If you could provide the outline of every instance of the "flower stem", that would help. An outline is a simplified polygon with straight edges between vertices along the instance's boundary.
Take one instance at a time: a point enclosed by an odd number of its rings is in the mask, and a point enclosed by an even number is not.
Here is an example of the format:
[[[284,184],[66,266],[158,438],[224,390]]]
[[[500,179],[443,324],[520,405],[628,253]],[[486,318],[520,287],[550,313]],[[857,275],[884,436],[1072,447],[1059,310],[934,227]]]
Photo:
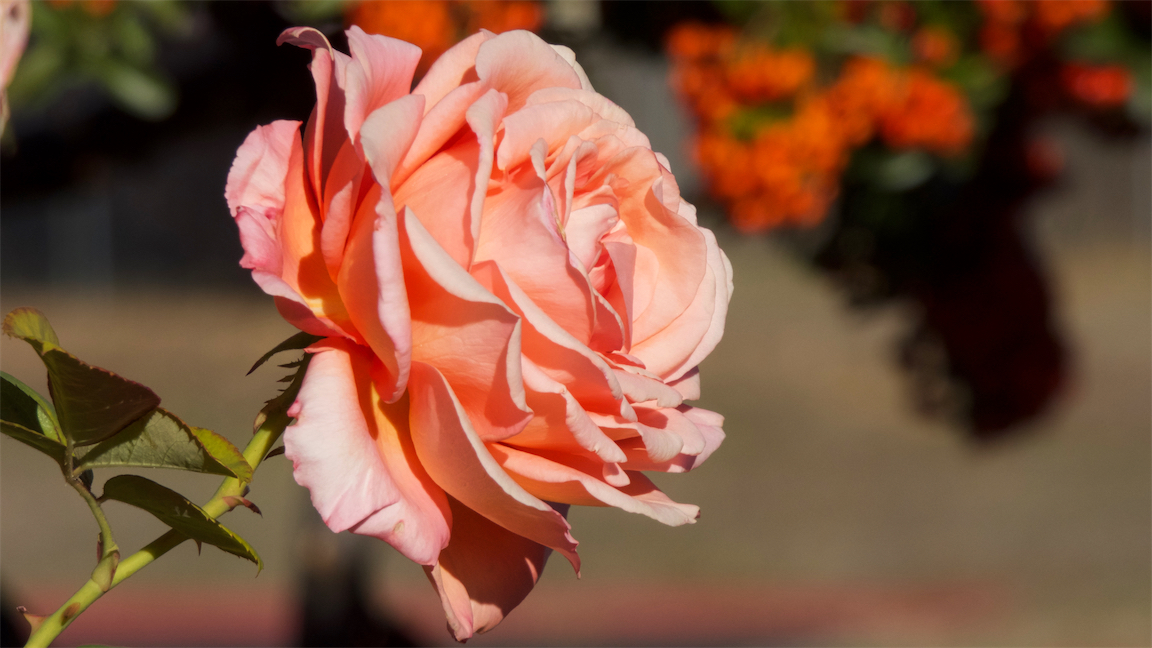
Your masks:
[[[91,578],[63,605],[34,628],[26,644],[28,648],[49,646],[74,619],[105,593],[105,589],[94,579],[106,561],[102,560]],[[174,530],[169,531],[118,563],[107,588],[109,590],[158,558],[185,541],[188,537]],[[257,431],[243,452],[245,458],[255,471],[281,435],[290,419],[278,416],[276,421],[270,420]],[[233,508],[224,497],[242,497],[245,487],[237,478],[225,478],[213,497],[202,508],[211,518],[217,518]],[[89,505],[100,526],[104,547],[104,558],[108,559],[116,548],[111,539],[111,531],[99,503],[87,488],[74,478],[69,480]]]

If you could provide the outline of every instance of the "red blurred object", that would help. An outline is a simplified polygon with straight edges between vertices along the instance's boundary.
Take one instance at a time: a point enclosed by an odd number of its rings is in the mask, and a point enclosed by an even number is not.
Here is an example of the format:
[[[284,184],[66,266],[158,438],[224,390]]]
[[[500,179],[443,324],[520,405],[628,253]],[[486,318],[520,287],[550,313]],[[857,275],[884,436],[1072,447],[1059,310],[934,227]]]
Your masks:
[[[1091,65],[1079,63],[1070,63],[1063,66],[1061,73],[1061,80],[1066,91],[1076,100],[1091,107],[1105,109],[1118,107],[1124,104],[1132,94],[1133,84],[1130,72],[1121,65]]]

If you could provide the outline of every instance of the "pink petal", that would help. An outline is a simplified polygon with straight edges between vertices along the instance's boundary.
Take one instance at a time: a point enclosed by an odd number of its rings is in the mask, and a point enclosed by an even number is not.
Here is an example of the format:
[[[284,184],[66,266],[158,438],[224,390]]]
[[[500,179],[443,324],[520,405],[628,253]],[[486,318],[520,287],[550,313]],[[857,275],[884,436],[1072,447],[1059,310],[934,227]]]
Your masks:
[[[550,46],[571,66],[578,77],[580,81],[582,90],[592,92],[593,88],[586,74],[581,65],[577,62],[575,54],[572,49],[562,45],[551,44]]]
[[[345,108],[344,123],[350,140],[357,142],[362,132],[362,126],[369,115],[377,109],[409,93],[413,76],[421,55],[420,49],[410,43],[380,35],[368,35],[359,27],[354,25],[346,31],[351,57],[344,71]]]
[[[242,145],[230,173],[226,196],[239,226],[246,253],[241,265],[253,269],[253,278],[269,294],[282,299],[277,302],[290,321],[303,330],[355,337],[342,303],[329,276],[319,249],[319,219],[310,206],[305,187],[303,149],[298,136],[298,123],[279,122],[257,129]]]
[[[387,186],[395,166],[410,146],[422,115],[422,98],[412,96],[397,100],[373,112],[364,124],[361,146],[379,184],[372,187],[356,214],[337,282],[348,306],[349,315],[357,329],[391,373],[395,385],[386,400],[391,403],[400,397],[406,387],[411,358],[411,321],[402,265],[400,260],[397,216]]]
[[[602,95],[586,89],[573,89],[565,87],[551,87],[536,91],[527,99],[527,105],[531,106],[559,101],[566,101],[573,100],[578,101],[589,107],[599,117],[621,125],[635,127],[634,121],[626,111]]]
[[[504,441],[522,447],[581,453],[585,451],[594,454],[607,463],[618,463],[626,460],[626,456],[615,444],[590,418],[585,410],[567,388],[549,377],[526,356],[522,361],[528,404],[535,415],[528,425],[518,434]]]
[[[540,576],[550,553],[550,549],[507,530],[483,517],[450,497],[454,521],[451,543],[441,554],[440,562],[433,567],[425,567],[426,574],[440,595],[450,629],[457,640],[463,642],[477,633],[485,632],[493,628],[527,596]]]
[[[612,506],[628,512],[642,514],[670,526],[677,526],[694,523],[700,511],[696,506],[676,503],[665,497],[654,495],[653,491],[659,492],[651,482],[633,471],[628,471],[629,484],[618,489],[606,483],[596,475],[600,466],[588,460],[570,456],[540,455],[525,452],[500,444],[495,444],[491,449],[493,456],[512,477],[527,490],[540,498],[561,503],[592,506]],[[639,494],[634,497],[629,491]]]
[[[282,256],[278,241],[275,238],[275,220],[280,214],[269,207],[265,210],[253,209],[241,205],[236,211],[235,221],[239,229],[240,241],[245,253],[240,262],[241,267],[265,271],[278,278],[282,270]]]
[[[524,31],[511,31],[500,35],[481,44],[475,59],[476,75],[490,86],[508,95],[510,113],[519,110],[534,91],[543,88],[562,86],[577,89],[581,88],[581,79],[570,64],[550,46],[534,34]]]
[[[567,141],[569,137],[580,132],[589,126],[596,117],[592,110],[582,103],[575,101],[563,101],[526,106],[520,110],[510,114],[504,121],[504,136],[496,156],[497,167],[504,170],[520,164],[528,160],[531,148],[540,138],[552,145],[558,145]]]
[[[411,305],[413,340],[413,360],[432,364],[445,377],[481,438],[490,441],[506,438],[520,431],[533,416],[525,403],[520,364],[520,319],[448,256],[410,211],[406,209],[402,221],[401,252]]]
[[[607,413],[619,413],[623,393],[610,366],[598,355],[550,318],[512,279],[497,262],[487,261],[474,265],[473,274],[477,280],[522,318],[522,331],[521,346],[524,356],[536,365],[544,374],[565,387],[584,408]]]
[[[669,382],[668,384],[679,392],[684,400],[698,400],[701,395],[701,385],[700,376],[698,368],[694,368],[686,373],[680,378]]]
[[[443,150],[416,169],[396,190],[396,203],[409,207],[445,251],[463,268],[470,267],[492,167],[493,139],[503,113],[504,97],[492,90],[467,109],[467,119],[472,136],[467,131],[449,148]]]
[[[334,338],[321,346],[317,346],[295,405],[296,422],[285,431],[286,456],[293,462],[295,480],[311,491],[313,504],[329,527],[338,532],[355,525],[371,514],[397,501],[399,496],[369,433],[352,362],[353,345]],[[363,375],[359,379],[367,381],[369,376]]]
[[[299,121],[278,120],[266,126],[260,126],[250,133],[238,150],[226,183],[225,196],[233,218],[238,217],[238,211],[242,206],[260,211],[272,210],[277,219],[284,206],[286,178],[294,145],[299,144]]]
[[[426,109],[430,112],[434,106],[457,88],[476,80],[475,64],[478,51],[483,43],[495,37],[494,33],[483,30],[459,42],[439,57],[412,92],[427,97]]]
[[[644,361],[647,368],[658,375],[671,379],[677,379],[698,365],[715,347],[723,335],[728,305],[732,293],[731,266],[719,248],[711,231],[700,227],[707,246],[707,268],[705,276],[693,301],[684,312],[660,332],[633,346],[632,353]]]
[[[373,359],[370,404],[375,417],[368,417],[369,431],[375,439],[377,449],[400,494],[398,501],[377,511],[352,528],[353,533],[381,538],[396,548],[404,555],[415,562],[426,565],[435,565],[441,551],[448,543],[453,522],[446,495],[427,473],[418,460],[411,438],[409,427],[409,403],[407,397],[390,406],[382,401],[380,387],[387,387],[387,375],[382,372],[383,366],[377,359]]]
[[[676,407],[683,401],[680,393],[654,377],[646,371],[630,366],[625,366],[621,368],[614,369],[614,373],[621,387],[626,398],[633,403],[655,402],[661,407]]]
[[[345,97],[338,71],[343,69],[349,60],[348,56],[333,49],[325,36],[316,29],[308,27],[296,27],[285,30],[277,40],[277,45],[288,43],[312,51],[313,55],[310,67],[316,87],[317,103],[309,120],[305,132],[305,147],[308,160],[308,171],[314,193],[322,196],[328,171],[348,136],[342,118],[345,108]]]
[[[507,275],[553,320],[583,344],[587,345],[592,339],[595,328],[596,311],[587,277],[571,263],[569,250],[559,234],[554,202],[550,190],[533,169],[525,165],[520,167],[498,190],[487,197],[474,263],[490,260],[496,261]]]
[[[361,191],[361,183],[373,181],[371,176],[366,177],[367,166],[350,141],[345,141],[334,161],[326,180],[323,193],[319,198],[324,217],[321,232],[321,250],[331,277],[335,280],[339,273],[353,217],[359,207],[358,199],[365,192]]]
[[[660,331],[687,309],[698,293],[707,269],[707,247],[705,238],[698,228],[674,212],[667,209],[652,189],[661,178],[661,168],[651,150],[635,148],[620,154],[608,162],[601,171],[601,176],[612,186],[619,201],[618,212],[627,229],[627,233],[637,246],[637,270],[634,275],[637,282],[634,307],[633,347]],[[641,250],[652,253],[658,265],[655,277],[649,280],[649,273],[639,271],[647,262]],[[645,299],[644,292],[660,296],[641,307],[640,302]],[[648,285],[638,285],[641,280],[654,282]],[[610,173],[616,178],[608,179]]]
[[[717,449],[725,437],[722,427],[724,417],[714,412],[684,405],[676,409],[682,414],[684,419],[692,424],[703,439],[704,447],[696,454],[683,453],[664,461],[653,460],[643,445],[635,440],[623,440],[618,443],[629,458],[625,465],[635,470],[683,473],[698,467]]]
[[[426,100],[426,114],[416,138],[393,178],[396,186],[400,186],[407,178],[459,132],[466,122],[466,114],[469,108],[488,90],[483,83],[476,81],[455,88],[432,106],[430,98]]]
[[[512,532],[561,552],[578,572],[579,559],[575,552],[577,543],[570,534],[570,527],[563,517],[544,502],[531,495],[511,479],[500,467],[473,429],[465,412],[442,374],[434,366],[414,361],[409,388],[411,400],[411,426],[413,442],[421,462],[438,485],[467,507]]]

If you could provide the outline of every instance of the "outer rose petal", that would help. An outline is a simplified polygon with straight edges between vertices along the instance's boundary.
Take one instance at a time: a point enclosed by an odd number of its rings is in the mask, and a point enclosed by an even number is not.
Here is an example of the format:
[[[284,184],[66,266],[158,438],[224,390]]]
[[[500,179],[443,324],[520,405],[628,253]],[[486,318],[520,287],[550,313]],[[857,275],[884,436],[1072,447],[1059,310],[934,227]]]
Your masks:
[[[525,598],[541,575],[551,550],[501,527],[450,497],[455,532],[449,545],[441,554],[440,561],[435,567],[425,567],[426,574],[440,595],[450,630],[458,641],[465,641],[476,633],[482,633],[494,627]]]
[[[539,497],[547,500],[571,504],[598,506],[612,506],[628,512],[643,514],[667,525],[676,526],[694,523],[699,514],[699,508],[693,505],[679,504],[666,497],[648,480],[631,471],[628,477],[638,479],[638,484],[630,481],[619,490],[604,482],[599,476],[585,471],[599,471],[599,467],[591,461],[576,456],[551,457],[534,454],[496,443],[492,448],[493,455],[517,482]],[[639,496],[632,497],[630,490]]]
[[[354,142],[359,142],[362,126],[369,115],[378,108],[408,94],[413,76],[421,55],[420,48],[407,42],[379,35],[370,35],[354,25],[346,31],[352,60],[345,68],[345,112],[344,117],[349,139]]]
[[[225,196],[233,217],[237,217],[240,207],[273,209],[278,212],[284,208],[286,177],[294,144],[299,141],[299,121],[277,120],[266,126],[259,126],[248,136],[238,150],[236,158],[231,167],[225,189]]]
[[[492,87],[508,95],[509,101],[509,112],[514,112],[522,107],[533,92],[539,89],[558,86],[581,89],[582,85],[580,77],[570,64],[555,50],[534,34],[526,31],[509,31],[481,44],[475,59],[476,75]]]
[[[579,559],[575,551],[577,543],[569,533],[570,527],[563,517],[547,504],[528,493],[503,471],[473,430],[465,413],[440,372],[430,365],[414,361],[410,384],[412,437],[420,460],[434,480],[451,495],[469,508],[512,532],[561,552],[579,571]]]
[[[455,89],[476,80],[475,61],[481,45],[496,36],[491,32],[482,30],[458,43],[448,50],[433,64],[420,82],[413,90],[413,94],[425,95],[427,101],[426,107],[428,111]]]
[[[345,256],[337,281],[348,307],[349,315],[364,338],[391,373],[394,383],[387,400],[391,403],[401,396],[407,383],[412,344],[410,315],[400,256],[397,218],[388,185],[391,175],[411,144],[421,117],[422,97],[408,96],[387,105],[372,113],[364,124],[367,132],[360,141],[365,155],[379,184],[364,200],[354,221]]]
[[[417,460],[407,432],[407,405],[384,407],[371,375],[372,355],[367,349],[342,339],[330,339],[312,347],[313,356],[296,404],[296,423],[285,430],[286,455],[293,463],[295,480],[310,490],[313,504],[329,527],[338,532],[346,529],[383,538],[415,562],[434,565],[439,551],[448,543],[450,518],[444,492],[431,481]]]

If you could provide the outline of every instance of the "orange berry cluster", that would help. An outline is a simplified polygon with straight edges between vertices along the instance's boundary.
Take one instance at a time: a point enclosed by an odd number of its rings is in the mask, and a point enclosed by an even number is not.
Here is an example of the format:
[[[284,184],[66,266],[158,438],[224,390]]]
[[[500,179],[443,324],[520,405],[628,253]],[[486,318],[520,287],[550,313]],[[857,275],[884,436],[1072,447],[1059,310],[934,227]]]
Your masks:
[[[1013,69],[1021,65],[1036,51],[1046,46],[1062,33],[1072,27],[1102,20],[1111,8],[1105,0],[976,0],[984,19],[979,34],[981,49],[1004,68]]]
[[[989,56],[1003,67],[1011,69],[1021,66],[1036,51],[1046,46],[1067,30],[1076,26],[1097,22],[1106,17],[1111,8],[1106,0],[1038,0],[1027,2],[1020,0],[978,0],[984,19],[980,34],[982,48]],[[1062,66],[1060,77],[1063,88],[1071,97],[1091,108],[1106,109],[1119,107],[1127,101],[1133,90],[1133,82],[1130,71],[1120,65],[1094,65],[1072,61]]]
[[[350,5],[345,15],[346,23],[360,27],[368,33],[381,34],[410,42],[421,48],[423,53],[417,75],[422,75],[440,55],[460,40],[483,29],[498,33],[520,29],[534,31],[542,25],[544,16],[542,5],[534,0],[399,0],[377,1],[368,0]]]
[[[694,153],[712,195],[726,205],[736,228],[748,232],[762,231],[786,224],[808,226],[821,222],[838,191],[839,180],[853,150],[878,137],[893,149],[919,149],[945,156],[961,155],[974,137],[974,122],[967,100],[957,88],[933,75],[926,66],[943,65],[957,54],[956,38],[942,30],[922,31],[921,66],[899,69],[879,59],[853,58],[846,62],[830,85],[816,83],[814,58],[804,50],[774,50],[761,43],[740,43],[732,27],[685,23],[673,29],[666,44],[673,61],[672,83],[699,122]]]

